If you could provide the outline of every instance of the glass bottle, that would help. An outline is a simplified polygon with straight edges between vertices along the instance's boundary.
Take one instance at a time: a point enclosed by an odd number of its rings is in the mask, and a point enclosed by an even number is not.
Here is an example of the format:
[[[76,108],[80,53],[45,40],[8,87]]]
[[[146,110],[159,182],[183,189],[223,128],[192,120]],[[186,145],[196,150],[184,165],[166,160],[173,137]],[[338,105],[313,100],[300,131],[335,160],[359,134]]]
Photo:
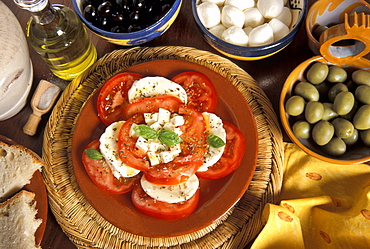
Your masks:
[[[13,0],[21,8],[27,10],[31,13],[31,17],[27,24],[26,35],[30,44],[43,59],[47,64],[53,73],[58,77],[68,81],[73,79],[94,63],[97,58],[97,54],[96,49],[92,43],[82,23],[75,12],[71,9],[63,5],[57,4],[51,5],[48,0]]]

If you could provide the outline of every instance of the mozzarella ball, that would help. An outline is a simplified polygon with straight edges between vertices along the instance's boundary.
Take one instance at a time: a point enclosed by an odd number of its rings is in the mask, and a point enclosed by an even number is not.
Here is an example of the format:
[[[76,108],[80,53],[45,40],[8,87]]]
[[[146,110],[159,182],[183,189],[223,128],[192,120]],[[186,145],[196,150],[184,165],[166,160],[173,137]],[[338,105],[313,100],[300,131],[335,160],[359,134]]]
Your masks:
[[[290,27],[292,19],[292,14],[290,8],[286,7],[284,7],[282,11],[276,18],[283,22],[287,27]]]
[[[210,2],[214,3],[219,6],[225,5],[224,4],[225,0],[204,0],[201,2]]]
[[[277,17],[282,11],[284,7],[284,0],[258,0],[257,5],[257,7],[262,14],[265,18],[270,19]]]
[[[215,36],[219,38],[222,38],[222,34],[226,29],[226,27],[221,24],[217,25],[209,29],[210,33],[211,33]]]
[[[244,28],[243,27],[244,32],[249,36],[250,32],[254,29],[253,28],[249,26]]]
[[[244,21],[244,25],[245,27],[249,26],[253,28],[263,24],[264,22],[264,18],[260,11],[257,8],[253,7],[254,8],[249,8],[245,10],[244,9],[244,14],[245,18]]]
[[[253,0],[226,0],[225,3],[225,5],[231,5],[236,7],[240,9],[240,10],[244,10],[248,8],[254,7],[255,5],[255,1]]]
[[[225,30],[222,35],[222,39],[232,44],[242,46],[247,46],[248,44],[248,35],[246,35],[242,28],[241,28],[237,26],[232,26]]]
[[[242,28],[244,24],[244,19],[245,19],[243,11],[234,6],[230,5],[225,5],[222,9],[221,17],[221,21],[223,25],[227,28],[231,27],[232,26],[236,26]]]
[[[271,26],[267,23],[264,24],[259,26],[255,28],[250,32],[249,37],[249,46],[253,47],[267,45],[273,42],[274,40],[273,30],[272,30]]]
[[[276,18],[274,18],[270,20],[269,24],[273,31],[274,37],[274,41],[275,41],[279,40],[285,36],[289,33],[289,28],[282,22],[278,19]]]
[[[202,23],[206,28],[210,28],[215,26],[219,24],[221,19],[221,15],[219,7],[214,3],[212,2],[204,2],[197,6],[197,11],[199,18]]]

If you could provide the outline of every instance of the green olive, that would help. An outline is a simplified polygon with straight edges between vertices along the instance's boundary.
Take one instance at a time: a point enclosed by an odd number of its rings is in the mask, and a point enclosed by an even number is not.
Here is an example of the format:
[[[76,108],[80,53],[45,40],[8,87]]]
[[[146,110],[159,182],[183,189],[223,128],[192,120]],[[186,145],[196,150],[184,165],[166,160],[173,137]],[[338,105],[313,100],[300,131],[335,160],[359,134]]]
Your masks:
[[[357,70],[352,73],[352,78],[355,83],[359,85],[366,85],[370,86],[370,72],[365,70]]]
[[[344,84],[342,83],[338,83],[336,84],[330,88],[328,92],[328,96],[329,100],[333,102],[335,98],[338,93],[348,91],[348,87]]]
[[[333,85],[330,83],[326,81],[323,82],[319,84],[315,85],[314,85],[318,91],[319,93],[319,101],[322,102],[328,102],[328,94],[329,90]]]
[[[319,62],[317,62],[312,65],[307,72],[307,78],[310,83],[314,84],[318,84],[323,82],[327,77],[329,70],[328,64],[327,66],[326,64]]]
[[[366,85],[361,85],[357,87],[355,91],[355,98],[359,101],[364,104],[370,104],[370,86]]]
[[[331,103],[324,102],[326,103],[323,103],[324,108],[324,112],[323,115],[322,120],[330,120],[338,116],[338,115],[333,109],[333,104]]]
[[[333,105],[333,110],[340,115],[345,115],[349,113],[352,109],[354,105],[355,100],[354,96],[352,92],[346,91],[348,92],[342,92],[338,93],[334,100]]]
[[[311,124],[313,124],[321,120],[323,116],[324,112],[324,107],[322,103],[317,101],[311,101],[306,104],[305,113],[305,119]]]
[[[286,112],[289,115],[293,116],[297,116],[303,113],[305,106],[305,102],[303,98],[297,95],[293,95],[295,96],[291,96],[287,101],[285,106]]]
[[[352,135],[353,136],[351,136],[348,138],[343,139],[343,141],[347,144],[345,145],[349,146],[353,145],[357,143],[359,137],[359,133],[357,129],[354,129],[354,131]]]
[[[370,147],[370,129],[366,129],[368,130],[360,131],[360,137],[362,141],[366,146]]]
[[[312,137],[316,144],[322,146],[328,143],[332,138],[334,134],[334,126],[328,121],[322,120],[315,124],[312,130]]]
[[[323,25],[320,25],[318,26],[312,30],[312,34],[317,41],[320,41],[320,37],[323,32],[328,29],[328,27]]]
[[[294,93],[302,97],[307,101],[318,101],[320,96],[319,92],[315,86],[310,83],[306,82],[300,82],[295,86],[294,91]]]
[[[359,102],[355,99],[355,101],[353,107],[350,112],[344,115],[340,115],[340,117],[351,121],[353,120],[353,118],[360,106]]]
[[[354,116],[353,121],[353,123],[356,129],[363,130],[365,130],[370,129],[370,105],[364,105],[360,107]]]
[[[328,77],[327,75],[327,80],[332,83],[341,83],[346,81],[347,77],[347,73],[343,68],[336,66],[330,66],[329,68]]]
[[[348,138],[352,136],[354,131],[354,127],[352,123],[349,121],[345,119],[341,118],[337,118],[332,121],[332,125],[334,126],[335,134],[337,137],[342,138]]]
[[[344,141],[340,138],[336,137],[333,137],[330,141],[330,142],[323,146],[323,150],[328,154],[334,156],[339,156],[345,153],[346,151],[346,145]]]
[[[311,125],[307,122],[303,120],[302,120],[295,122],[292,128],[293,130],[294,135],[300,138],[307,139],[310,137],[311,129]]]

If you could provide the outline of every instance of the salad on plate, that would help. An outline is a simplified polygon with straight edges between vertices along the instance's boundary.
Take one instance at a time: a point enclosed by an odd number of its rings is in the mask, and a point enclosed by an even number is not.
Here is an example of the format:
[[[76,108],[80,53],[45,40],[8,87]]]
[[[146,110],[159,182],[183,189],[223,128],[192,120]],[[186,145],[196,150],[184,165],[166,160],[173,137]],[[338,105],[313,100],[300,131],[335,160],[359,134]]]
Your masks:
[[[138,73],[124,72],[117,75],[108,80],[100,90],[97,100],[97,112],[100,119],[106,126],[105,130],[101,136],[87,145],[82,154],[82,161],[86,171],[93,182],[100,188],[112,194],[131,194],[131,200],[136,209],[145,214],[152,217],[165,220],[177,220],[188,216],[196,209],[200,196],[200,190],[199,178],[213,180],[222,178],[235,171],[242,161],[246,146],[245,140],[239,129],[231,123],[223,120],[213,112],[217,104],[217,95],[215,87],[206,75],[196,71],[188,71],[179,74],[171,79],[158,76],[146,77]]]

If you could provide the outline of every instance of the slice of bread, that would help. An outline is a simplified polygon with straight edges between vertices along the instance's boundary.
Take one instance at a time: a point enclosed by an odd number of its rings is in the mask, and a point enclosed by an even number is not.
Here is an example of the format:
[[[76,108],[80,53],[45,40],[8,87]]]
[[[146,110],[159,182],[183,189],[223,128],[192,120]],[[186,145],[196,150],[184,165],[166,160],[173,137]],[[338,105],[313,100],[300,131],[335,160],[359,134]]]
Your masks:
[[[30,249],[41,248],[35,244],[35,232],[42,222],[42,219],[36,219],[36,215],[37,211],[35,207],[36,203],[34,200],[35,194],[26,190],[22,190],[6,201],[0,204],[0,248],[13,249]]]
[[[2,202],[22,189],[25,185],[30,183],[30,180],[36,170],[41,170],[44,164],[40,159],[37,154],[27,148],[20,145],[10,145],[6,143],[0,141],[0,202]]]

